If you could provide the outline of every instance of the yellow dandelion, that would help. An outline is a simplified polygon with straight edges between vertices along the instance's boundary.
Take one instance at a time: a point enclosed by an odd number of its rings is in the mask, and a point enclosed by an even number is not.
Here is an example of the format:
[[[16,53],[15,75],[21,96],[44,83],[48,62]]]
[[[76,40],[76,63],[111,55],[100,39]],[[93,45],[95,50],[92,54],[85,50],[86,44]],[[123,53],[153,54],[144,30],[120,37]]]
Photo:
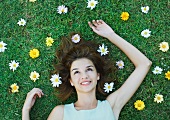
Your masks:
[[[125,21],[129,19],[129,13],[127,12],[122,12],[121,17],[121,19]]]
[[[170,79],[170,71],[167,71],[167,73],[165,73],[165,79],[166,77],[169,81]]]
[[[32,59],[39,57],[39,50],[37,49],[33,49],[31,50],[30,50],[29,54],[31,58],[34,58]]]
[[[52,44],[54,41],[54,39],[50,37],[47,37],[46,40],[46,45],[48,46],[52,46]]]
[[[18,87],[17,83],[15,83],[10,86],[12,90],[11,91],[12,93],[19,92],[18,88],[19,90],[19,85]]]
[[[145,105],[143,101],[139,100],[137,100],[134,104],[135,108],[138,110],[143,110],[145,107]]]

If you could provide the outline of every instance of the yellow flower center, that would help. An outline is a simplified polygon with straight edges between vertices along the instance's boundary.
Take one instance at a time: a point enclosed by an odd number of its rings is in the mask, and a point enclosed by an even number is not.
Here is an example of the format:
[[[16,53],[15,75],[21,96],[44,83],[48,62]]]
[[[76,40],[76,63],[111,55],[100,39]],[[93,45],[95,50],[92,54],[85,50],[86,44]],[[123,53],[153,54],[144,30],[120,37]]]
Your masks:
[[[77,41],[79,39],[76,37],[73,39]]]
[[[109,85],[108,88],[109,89],[112,87]]]
[[[17,90],[17,86],[13,86],[13,90]]]
[[[13,64],[14,69],[16,66],[16,64]]]
[[[118,66],[123,66],[120,62]]]
[[[145,6],[144,11],[146,11],[147,10]]]
[[[60,11],[63,12],[64,12],[64,8]]]
[[[94,3],[92,2],[91,1],[90,6],[94,6]]]
[[[33,76],[33,78],[36,78],[37,77],[35,73]]]
[[[158,95],[157,100],[161,100],[161,97],[159,96]]]
[[[149,33],[145,32],[143,33],[146,35]]]
[[[138,103],[138,107],[141,107],[143,105],[140,103]]]
[[[36,55],[36,51],[33,51],[32,54],[35,55]]]
[[[59,79],[57,78],[56,77],[55,82],[59,82]]]
[[[166,48],[166,45],[162,45],[162,48]]]
[[[0,44],[0,48],[3,48],[3,46],[4,45]]]
[[[104,52],[105,52],[105,49],[103,47],[101,51]]]
[[[23,24],[25,23],[21,21],[21,24]]]

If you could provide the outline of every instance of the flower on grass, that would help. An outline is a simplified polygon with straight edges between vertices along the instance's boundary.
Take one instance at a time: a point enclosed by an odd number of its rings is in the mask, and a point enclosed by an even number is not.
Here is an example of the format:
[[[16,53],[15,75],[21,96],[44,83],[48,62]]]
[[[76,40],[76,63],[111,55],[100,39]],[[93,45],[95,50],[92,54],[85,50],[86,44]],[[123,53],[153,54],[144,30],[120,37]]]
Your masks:
[[[87,8],[91,8],[91,10],[95,8],[98,3],[98,1],[92,0],[88,0],[87,4],[88,2],[88,4]]]
[[[2,41],[0,43],[0,52],[4,52],[6,50],[4,49],[8,49],[4,46],[8,45]]]
[[[29,2],[35,2],[37,0],[29,0]]]
[[[114,83],[112,81],[110,84],[106,83],[104,84],[104,88],[105,92],[109,93],[110,90],[111,92],[114,88],[113,89]]]
[[[60,87],[58,86],[63,83],[62,82],[60,79],[62,78],[58,75],[60,74],[55,74],[51,76],[53,77],[49,80],[52,82],[53,87],[57,87],[55,86]]]
[[[26,25],[26,21],[25,20],[21,18],[21,20],[19,20],[17,24],[20,26],[25,26]]]
[[[116,62],[116,67],[117,65],[119,69],[123,69],[124,67],[124,62],[121,60],[120,60]]]
[[[9,62],[10,70],[14,70],[12,71],[16,70],[19,65],[19,63],[14,60],[12,60],[10,64]]]
[[[156,66],[152,72],[155,74],[161,74],[163,70],[163,69],[158,66]]]
[[[31,50],[30,50],[29,54],[31,58],[34,58],[32,59],[39,57],[39,50],[37,49],[33,49]]]
[[[169,81],[170,79],[170,71],[167,71],[167,73],[165,73],[165,79],[166,77]]]
[[[108,47],[107,49],[107,45],[106,47],[103,43],[101,47],[99,44],[99,49],[97,51],[101,53],[101,56],[104,55],[108,54],[109,51],[107,51]]]
[[[144,102],[140,100],[137,100],[134,104],[135,108],[138,110],[143,110],[145,106]]]
[[[52,46],[52,44],[54,41],[54,39],[50,37],[47,37],[46,40],[46,45],[48,46]]]
[[[62,6],[58,6],[57,11],[60,15],[61,14],[64,13],[64,14],[68,12],[68,8],[66,7],[64,6],[66,5],[60,5]]]
[[[159,47],[160,47],[159,51],[160,50],[164,52],[167,52],[169,50],[169,46],[168,42],[161,42]]]
[[[141,7],[142,12],[147,14],[149,10],[149,6],[143,6],[145,7]]]
[[[35,70],[34,72],[31,72],[30,77],[30,79],[34,81],[34,82],[38,79],[39,79],[40,76],[39,73],[38,74]]]
[[[80,35],[76,34],[74,35],[73,35],[71,39],[72,39],[72,42],[76,43],[80,42],[80,38],[81,40]]]
[[[127,12],[122,12],[120,18],[121,16],[121,19],[125,21],[129,19],[129,13]]]
[[[141,36],[144,36],[142,37],[148,38],[150,36],[151,32],[151,31],[148,30],[150,29],[146,29],[141,32]]]
[[[12,94],[13,93],[19,92],[18,88],[19,90],[19,85],[18,87],[17,83],[15,83],[10,86]]]
[[[157,94],[155,94],[154,102],[161,103],[164,99],[163,100],[163,95]]]

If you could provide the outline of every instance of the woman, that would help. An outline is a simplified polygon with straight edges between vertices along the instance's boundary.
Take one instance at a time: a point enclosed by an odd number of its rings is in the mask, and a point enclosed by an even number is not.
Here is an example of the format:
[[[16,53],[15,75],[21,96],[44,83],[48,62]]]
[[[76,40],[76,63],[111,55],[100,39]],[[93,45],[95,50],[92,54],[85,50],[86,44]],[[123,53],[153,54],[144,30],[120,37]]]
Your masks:
[[[123,107],[128,101],[132,96],[140,85],[148,72],[150,67],[152,63],[149,59],[133,46],[115,33],[110,26],[109,26],[102,20],[93,20],[92,23],[88,22],[89,26],[91,27],[94,32],[101,36],[106,38],[115,45],[123,51],[132,62],[135,67],[135,69],[120,88],[108,96],[105,101],[100,101],[96,99],[96,86],[100,80],[101,74],[98,69],[94,62],[89,58],[85,56],[80,57],[75,59],[71,64],[69,70],[70,70],[69,79],[70,84],[74,87],[77,93],[77,101],[73,104],[63,105],[59,105],[54,108],[48,118],[48,120],[76,120],[74,119],[81,120],[104,120],[102,119],[109,120],[118,120],[120,112]],[[44,95],[41,89],[37,88],[32,89],[27,95],[27,97],[22,110],[22,116],[23,120],[29,120],[29,112],[35,101],[37,95],[40,97]]]

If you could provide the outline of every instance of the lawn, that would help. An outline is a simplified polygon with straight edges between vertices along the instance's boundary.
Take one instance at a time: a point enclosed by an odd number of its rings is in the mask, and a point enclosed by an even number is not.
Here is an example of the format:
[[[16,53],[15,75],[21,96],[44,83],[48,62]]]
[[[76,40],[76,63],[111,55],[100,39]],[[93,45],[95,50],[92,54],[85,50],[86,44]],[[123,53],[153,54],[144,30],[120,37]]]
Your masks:
[[[57,99],[52,85],[50,80],[51,71],[55,69],[53,67],[55,56],[55,51],[58,47],[61,41],[61,36],[66,36],[71,32],[76,32],[81,33],[81,37],[86,40],[90,40],[99,43],[103,43],[108,46],[109,56],[114,61],[122,60],[124,63],[124,68],[117,71],[117,80],[114,90],[118,89],[124,82],[128,76],[134,69],[133,65],[123,52],[121,52],[117,47],[113,45],[107,40],[99,36],[92,31],[86,22],[98,19],[102,19],[112,27],[116,33],[132,44],[148,57],[153,63],[150,70],[142,84],[134,95],[122,110],[119,120],[170,120],[170,81],[164,76],[170,69],[170,49],[164,52],[160,50],[160,43],[165,42],[170,43],[170,1],[168,0],[98,0],[98,3],[94,9],[87,8],[87,0],[38,0],[34,2],[30,2],[27,0],[0,0],[0,41],[7,44],[4,52],[0,52],[0,102],[1,106],[0,111],[0,120],[21,120],[22,107],[25,100],[26,95],[32,88],[36,87],[40,88],[44,91],[45,96],[37,100],[30,114],[31,116],[31,120],[45,120],[53,108],[57,105],[76,101],[74,97],[70,97],[67,101],[63,103]],[[142,110],[138,110],[134,107],[134,103],[138,100],[142,100],[145,104],[145,108]],[[34,59],[29,56],[29,52],[33,49],[38,49],[40,53],[39,57]],[[68,12],[64,14],[57,13],[57,6],[64,5],[68,8]],[[15,71],[10,69],[9,64],[13,59],[20,64]],[[36,71],[40,76],[38,80],[34,81],[29,78],[32,71]],[[155,94],[163,95],[163,101],[160,103],[154,102]],[[141,32],[148,28],[151,32],[148,38],[142,37]],[[10,86],[16,82],[19,87],[19,92],[12,92]],[[125,21],[120,18],[122,12],[129,12],[129,19]],[[46,45],[46,38],[51,37],[55,40],[51,47]],[[20,27],[17,23],[21,18],[26,21],[26,25]],[[149,6],[149,12],[144,14],[140,8],[145,6]],[[156,66],[157,66],[163,70],[155,75],[153,72]]]

